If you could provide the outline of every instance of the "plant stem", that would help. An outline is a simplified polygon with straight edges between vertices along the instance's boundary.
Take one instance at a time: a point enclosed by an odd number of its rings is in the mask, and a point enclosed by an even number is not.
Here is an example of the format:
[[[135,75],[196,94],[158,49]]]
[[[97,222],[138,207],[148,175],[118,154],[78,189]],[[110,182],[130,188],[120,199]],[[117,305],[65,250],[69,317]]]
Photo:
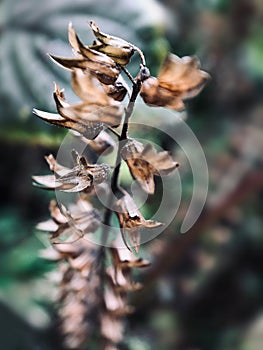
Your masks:
[[[125,117],[123,122],[122,129],[119,139],[117,154],[115,164],[114,170],[112,175],[111,184],[111,191],[108,198],[107,205],[104,217],[101,241],[101,245],[99,257],[100,261],[99,261],[101,268],[101,274],[100,272],[102,293],[104,288],[105,270],[106,248],[107,243],[111,217],[113,212],[112,209],[115,197],[119,189],[118,185],[120,169],[121,165],[121,150],[128,138],[128,126],[129,120],[133,112],[135,103],[140,91],[142,83],[138,77],[133,85],[132,95],[129,102],[127,107],[125,111]]]

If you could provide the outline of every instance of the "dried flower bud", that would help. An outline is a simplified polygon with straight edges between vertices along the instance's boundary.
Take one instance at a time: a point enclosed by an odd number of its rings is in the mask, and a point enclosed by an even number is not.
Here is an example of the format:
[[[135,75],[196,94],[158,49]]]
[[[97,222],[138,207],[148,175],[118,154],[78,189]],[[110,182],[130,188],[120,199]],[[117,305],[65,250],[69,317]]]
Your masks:
[[[105,54],[113,59],[114,61],[123,66],[127,65],[129,63],[130,59],[134,52],[134,46],[126,41],[117,37],[106,34],[101,32],[95,22],[91,20],[90,25],[92,30],[97,39],[93,45],[89,46],[92,49],[100,52]]]
[[[154,181],[154,175],[169,175],[174,169],[178,167],[178,163],[174,161],[167,151],[159,152],[159,153],[155,150],[151,144],[147,144],[144,148],[140,142],[130,139],[124,146],[121,151],[121,155],[126,162],[129,168],[132,175],[139,183],[143,189],[145,191],[150,194],[154,193],[155,186]]]
[[[200,67],[200,63],[197,57],[190,57],[186,56],[182,58],[170,53],[166,58],[161,68],[157,78],[151,77],[143,82],[141,91],[141,95],[145,103],[154,106],[162,106],[170,108],[177,111],[182,111],[185,107],[183,101],[196,96],[203,88],[210,77],[209,74],[199,69]]]

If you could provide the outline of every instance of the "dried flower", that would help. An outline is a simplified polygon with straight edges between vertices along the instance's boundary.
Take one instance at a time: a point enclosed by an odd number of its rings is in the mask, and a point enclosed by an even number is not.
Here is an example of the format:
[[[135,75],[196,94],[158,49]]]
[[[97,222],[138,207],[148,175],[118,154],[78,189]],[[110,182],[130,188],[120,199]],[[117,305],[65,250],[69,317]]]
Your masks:
[[[97,39],[93,45],[89,46],[89,48],[100,52],[105,54],[113,59],[114,61],[123,66],[127,65],[129,63],[130,59],[134,52],[134,46],[124,40],[117,37],[106,34],[101,32],[95,22],[91,20],[90,26],[93,32]]]
[[[184,100],[194,97],[202,90],[209,78],[209,74],[199,69],[200,67],[200,63],[197,57],[193,56],[192,57],[186,56],[181,58],[171,53],[167,55],[167,56],[161,68],[157,78],[151,77],[143,82],[142,86],[141,95],[144,101],[151,106],[163,106],[178,111],[185,109]]]
[[[87,138],[89,139],[93,139],[98,136],[99,133],[103,130],[104,126],[104,124],[100,122],[90,122],[86,121],[85,123],[77,122],[61,116],[61,115],[53,113],[50,113],[42,111],[35,109],[33,109],[33,113],[38,117],[45,121],[55,125],[74,130],[81,134]]]
[[[68,119],[77,123],[84,124],[88,122],[102,123],[111,126],[117,126],[120,124],[123,112],[123,106],[108,97],[104,90],[103,93],[99,90],[91,76],[87,75],[83,75],[80,71],[75,71],[73,77],[73,84],[81,96],[81,89],[85,89],[84,84],[90,84],[90,89],[85,90],[87,95],[86,99],[82,102],[70,105],[66,102],[63,90],[59,90],[58,85],[55,85],[54,97],[57,109],[59,113],[64,119]],[[94,91],[90,97],[89,95],[89,91]],[[96,103],[92,103],[92,99],[96,101]],[[82,76],[82,80],[79,79],[80,75]]]
[[[63,58],[52,55],[49,56],[56,62],[65,68],[72,70],[77,68],[81,69],[85,72],[89,71],[101,82],[104,84],[114,84],[118,77],[120,73],[120,69],[114,61],[110,57],[87,46],[83,45],[70,23],[68,30],[69,41],[73,49],[73,54],[77,57],[72,59],[68,58]]]
[[[89,164],[84,156],[79,156],[76,151],[72,151],[73,156],[75,165],[72,169],[62,166],[56,162],[53,156],[45,157],[50,166],[50,170],[54,172],[54,175],[34,176],[32,177],[34,181],[34,185],[47,189],[58,190],[65,192],[79,192],[91,187],[92,186],[104,182],[108,177],[110,169],[107,164]]]
[[[71,205],[68,211],[63,205],[59,208],[56,204],[55,201],[51,201],[49,209],[52,219],[41,223],[36,226],[40,230],[50,232],[52,240],[53,243],[66,242],[66,239],[70,238],[73,242],[76,238],[76,240],[85,235],[91,233],[95,232],[98,228],[100,224],[101,219],[98,211],[92,208],[92,206],[85,201],[79,200],[75,205]]]
[[[49,232],[52,246],[42,252],[42,256],[50,260],[55,260],[59,267],[56,278],[59,289],[57,300],[61,331],[64,337],[64,346],[69,349],[86,349],[90,337],[97,329],[102,337],[104,350],[116,350],[123,338],[124,330],[123,318],[134,310],[128,303],[128,293],[142,288],[141,284],[134,281],[132,277],[132,268],[149,266],[149,262],[134,256],[131,246],[138,252],[141,239],[140,228],[156,228],[163,224],[153,220],[146,220],[143,216],[130,195],[118,185],[120,166],[119,161],[125,160],[132,175],[147,193],[153,194],[155,189],[154,175],[169,175],[178,165],[167,152],[157,152],[150,143],[143,146],[140,142],[128,138],[128,129],[135,102],[140,92],[145,102],[155,106],[163,106],[178,110],[184,109],[184,100],[198,94],[210,76],[199,69],[199,60],[193,56],[180,58],[172,54],[168,55],[160,71],[158,78],[151,77],[142,50],[124,40],[101,32],[93,21],[89,24],[96,38],[93,45],[85,46],[69,23],[68,38],[75,58],[64,58],[51,56],[56,63],[71,71],[72,88],[81,101],[70,105],[66,100],[63,91],[55,84],[54,98],[58,114],[33,110],[36,115],[47,122],[70,129],[74,136],[96,152],[103,155],[117,149],[116,159],[110,186],[107,180],[110,173],[110,167],[106,164],[90,164],[86,158],[72,150],[73,166],[69,167],[59,164],[51,154],[45,158],[53,175],[33,176],[34,184],[45,189],[79,193],[79,198],[75,204],[65,205],[50,201],[50,219],[37,225],[38,230]],[[100,214],[89,202],[91,195],[106,194],[109,205],[101,219]],[[121,232],[114,242],[109,242],[108,230],[113,212],[117,214]],[[135,79],[124,66],[128,64],[135,50],[140,55],[141,63],[139,71]],[[101,228],[101,246],[87,240],[87,235],[92,235]],[[117,146],[109,135],[109,131],[114,133],[119,141],[124,141],[124,146]],[[121,75],[123,71],[132,83],[132,92]],[[126,109],[121,103],[128,92],[129,100]],[[108,266],[106,262],[106,251],[109,251],[112,264]],[[115,203],[111,193],[122,195]],[[120,133],[111,128],[121,125]],[[119,238],[122,243],[115,243]],[[121,121],[125,111],[124,122]]]
[[[162,223],[152,220],[148,220],[144,219],[142,215],[138,209],[132,198],[127,192],[123,191],[124,192],[124,196],[116,202],[115,208],[114,208],[119,220],[122,236],[124,242],[127,248],[130,249],[126,238],[126,234],[128,234],[130,241],[137,254],[139,249],[140,243],[140,227],[150,228],[154,228],[158,227],[162,225]]]
[[[126,162],[129,168],[132,175],[139,183],[143,189],[145,191],[150,194],[153,194],[155,189],[154,179],[154,175],[169,175],[173,171],[180,165],[174,161],[167,151],[159,152],[159,153],[155,150],[151,144],[147,144],[145,147],[139,142],[135,140],[130,139],[121,150],[121,154],[123,158]]]

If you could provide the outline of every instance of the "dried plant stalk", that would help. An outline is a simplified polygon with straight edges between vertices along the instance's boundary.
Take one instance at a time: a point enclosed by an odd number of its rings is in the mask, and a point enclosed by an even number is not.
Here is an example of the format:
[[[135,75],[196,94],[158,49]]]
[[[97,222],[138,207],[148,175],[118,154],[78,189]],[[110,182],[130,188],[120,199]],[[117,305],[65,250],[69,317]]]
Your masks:
[[[50,57],[58,64],[71,71],[72,88],[81,101],[73,104],[67,102],[63,91],[56,83],[53,95],[58,114],[34,110],[35,115],[47,122],[70,129],[73,135],[81,140],[99,154],[116,151],[116,160],[109,185],[110,167],[106,164],[93,164],[84,156],[72,150],[73,167],[69,168],[58,163],[52,155],[47,156],[46,160],[53,175],[33,176],[35,185],[45,189],[79,193],[79,200],[67,208],[61,204],[51,201],[50,206],[51,219],[38,225],[38,229],[49,232],[52,246],[42,253],[43,257],[57,261],[58,296],[57,301],[60,323],[59,327],[64,338],[65,347],[71,349],[83,349],[88,348],[89,341],[94,332],[100,336],[104,350],[118,349],[118,344],[123,340],[124,317],[134,310],[128,303],[128,293],[142,288],[141,284],[134,282],[132,278],[132,269],[145,267],[150,264],[146,261],[135,257],[133,251],[138,253],[140,245],[140,227],[153,228],[160,226],[159,222],[145,219],[137,207],[131,195],[119,186],[119,178],[122,160],[127,163],[131,174],[139,183],[144,191],[154,195],[155,188],[154,175],[168,175],[177,168],[178,164],[167,151],[157,152],[151,144],[144,145],[128,137],[128,126],[139,93],[147,104],[181,110],[184,106],[183,100],[198,95],[210,76],[201,70],[198,59],[194,57],[185,57],[181,59],[173,54],[168,55],[161,68],[158,78],[151,77],[141,50],[134,45],[122,39],[101,32],[97,25],[92,21],[90,25],[96,39],[93,44],[88,46],[83,44],[70,23],[68,30],[68,35],[74,58]],[[91,205],[90,199],[100,187],[110,187],[105,213],[101,213]],[[114,213],[118,216],[121,235],[123,239],[122,247],[108,240],[111,223],[111,218]],[[137,76],[133,77],[125,67],[136,52],[140,55],[141,63]],[[123,102],[129,89],[121,75],[122,71],[131,82],[132,88],[126,109]],[[101,229],[101,245],[96,245],[91,237]],[[120,134],[112,128],[122,125]],[[117,146],[110,134],[117,139]],[[111,260],[110,264],[106,263],[106,259]],[[117,201],[113,195],[119,196]]]

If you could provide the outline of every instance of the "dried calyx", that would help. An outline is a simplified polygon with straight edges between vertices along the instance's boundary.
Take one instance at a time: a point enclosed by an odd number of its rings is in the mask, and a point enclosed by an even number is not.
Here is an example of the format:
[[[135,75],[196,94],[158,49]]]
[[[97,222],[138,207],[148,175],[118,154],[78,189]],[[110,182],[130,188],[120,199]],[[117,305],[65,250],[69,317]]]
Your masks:
[[[51,55],[52,59],[61,66],[71,71],[71,81],[73,90],[80,101],[72,104],[67,101],[63,91],[56,83],[53,95],[57,113],[50,113],[35,109],[34,114],[48,123],[70,129],[72,135],[98,155],[105,155],[116,150],[116,165],[112,171],[109,165],[92,161],[73,150],[70,165],[62,165],[51,155],[45,157],[52,174],[33,177],[34,185],[49,190],[78,193],[78,198],[75,204],[65,206],[51,201],[50,206],[51,219],[38,225],[39,230],[49,232],[51,247],[42,252],[42,256],[58,263],[57,279],[59,291],[58,302],[61,331],[64,337],[64,346],[70,349],[85,349],[93,333],[97,332],[102,337],[105,350],[114,350],[122,340],[124,328],[123,317],[134,309],[127,305],[129,292],[139,290],[142,286],[132,280],[132,269],[148,266],[149,262],[134,256],[134,250],[137,254],[141,243],[141,228],[153,229],[163,225],[157,221],[145,219],[128,192],[119,186],[120,162],[125,161],[133,178],[137,181],[145,192],[151,194],[155,192],[154,176],[169,175],[179,166],[170,153],[163,151],[159,152],[150,144],[142,144],[134,139],[128,138],[128,129],[135,102],[140,93],[146,103],[155,106],[162,106],[177,110],[184,109],[184,100],[195,96],[201,91],[209,77],[208,73],[201,71],[198,59],[194,57],[178,57],[170,53],[163,64],[157,78],[151,77],[141,50],[134,45],[120,38],[102,32],[93,21],[89,23],[96,39],[91,45],[84,45],[70,23],[68,30],[69,41],[74,57],[66,58]],[[107,201],[110,205],[102,213],[90,204],[97,201],[92,197],[102,192],[108,196]],[[109,241],[109,229],[113,212],[119,220],[120,234],[113,242]],[[135,53],[139,54],[141,61],[136,78],[131,75],[126,67]],[[99,233],[101,239],[102,247],[95,243]],[[122,72],[129,79],[132,91],[122,75]],[[105,264],[107,256],[112,264]],[[112,193],[117,194],[119,199],[114,198]],[[129,104],[124,107],[125,98]],[[107,181],[111,175],[111,184]]]

